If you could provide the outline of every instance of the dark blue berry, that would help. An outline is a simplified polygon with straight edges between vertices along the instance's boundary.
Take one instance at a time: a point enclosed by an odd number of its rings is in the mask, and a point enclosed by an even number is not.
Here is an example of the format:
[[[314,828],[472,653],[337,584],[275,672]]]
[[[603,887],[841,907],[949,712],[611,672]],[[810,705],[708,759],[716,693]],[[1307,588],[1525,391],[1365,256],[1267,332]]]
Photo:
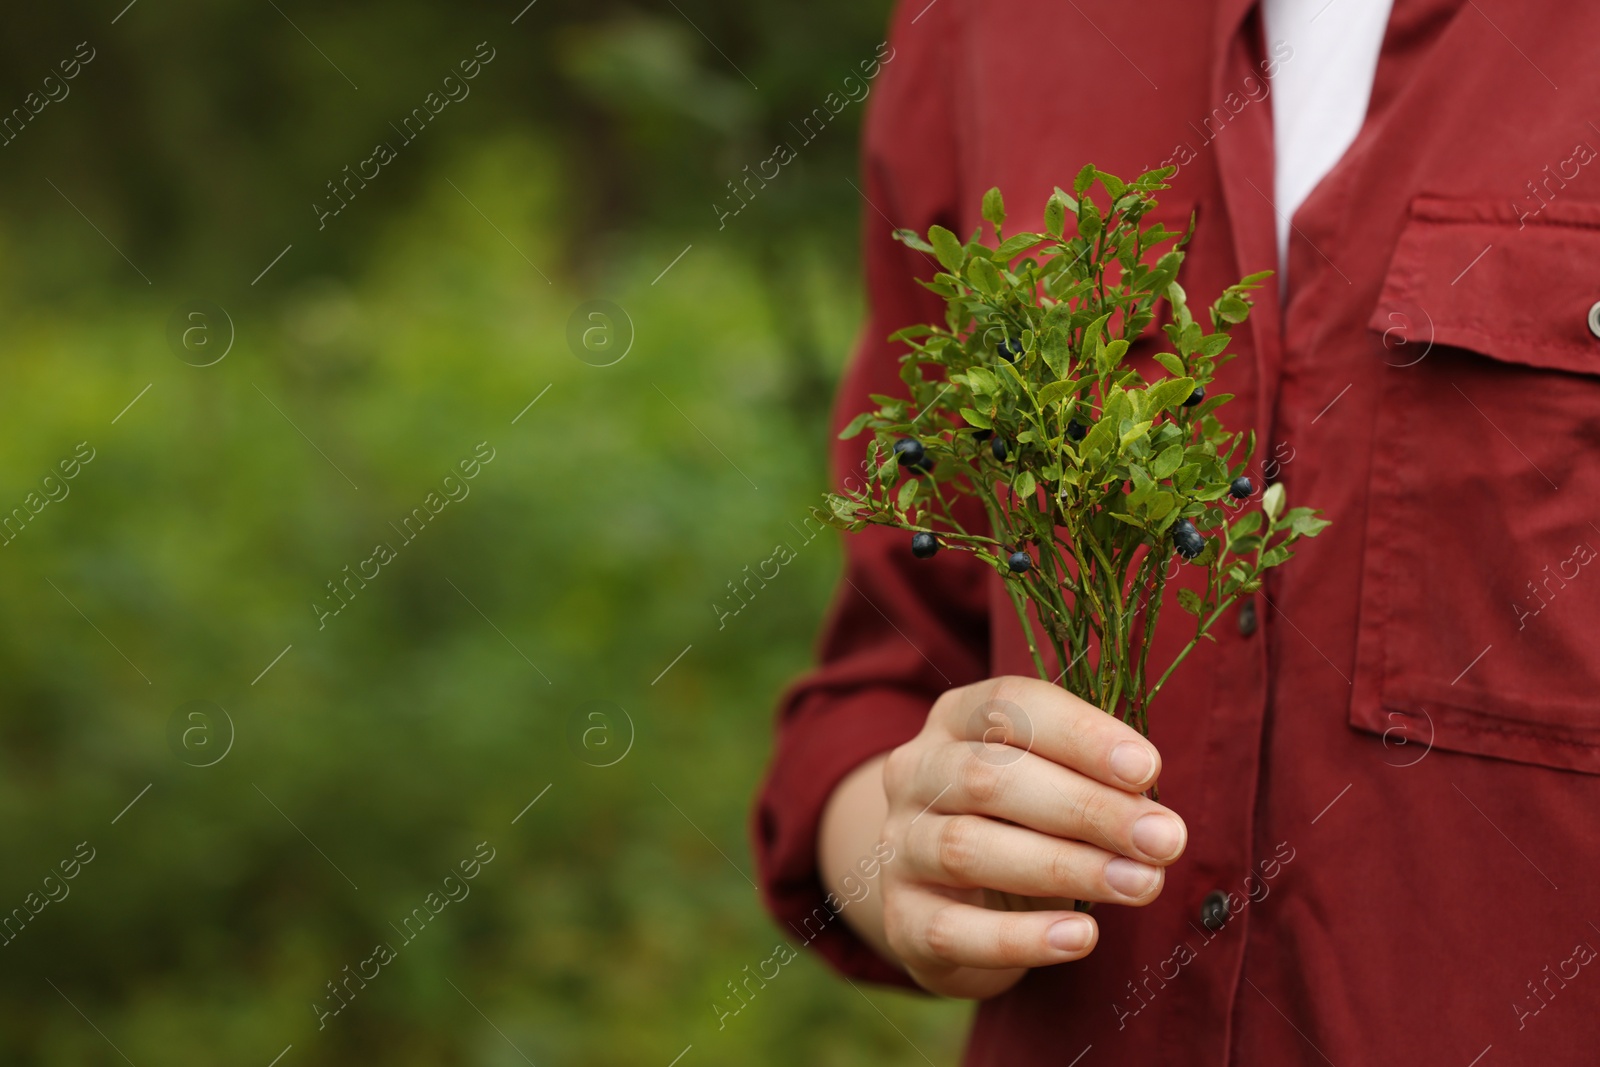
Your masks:
[[[1022,573],[1027,571],[1033,566],[1033,562],[1027,551],[1019,550],[1009,555],[1008,562],[1009,569],[1016,573]]]
[[[1204,386],[1196,386],[1190,395],[1184,402],[1182,406],[1187,407],[1192,407],[1198,405],[1205,399],[1206,393]]]
[[[1004,439],[999,436],[992,438],[990,448],[992,454],[996,460],[1002,462],[1006,460],[1008,453],[1008,449]]]
[[[926,559],[932,557],[938,550],[940,546],[934,534],[926,532],[916,532],[912,538],[911,547],[913,555],[919,559]]]
[[[1229,491],[1233,498],[1243,500],[1252,495],[1254,487],[1250,477],[1241,476],[1231,483]]]
[[[921,465],[925,457],[925,449],[922,443],[914,438],[903,438],[896,441],[893,447],[893,451],[903,467],[916,467]]]
[[[1195,559],[1205,549],[1205,540],[1189,519],[1180,519],[1173,527],[1172,536],[1175,549],[1179,555],[1186,559]]]
[[[998,355],[1009,362],[1014,362],[1024,353],[1024,347],[1020,340],[1006,340],[998,347]]]
[[[1066,427],[1066,436],[1071,440],[1075,442],[1083,440],[1088,431],[1089,427],[1073,418]]]

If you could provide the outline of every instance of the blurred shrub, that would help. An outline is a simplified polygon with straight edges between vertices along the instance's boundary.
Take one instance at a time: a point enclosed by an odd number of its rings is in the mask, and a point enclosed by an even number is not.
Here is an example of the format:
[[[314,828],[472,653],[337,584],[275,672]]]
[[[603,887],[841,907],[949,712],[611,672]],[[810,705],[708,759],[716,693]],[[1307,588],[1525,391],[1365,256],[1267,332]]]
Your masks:
[[[69,889],[0,951],[0,1063],[123,1063],[218,1063],[301,1064],[666,1064],[692,1043],[682,1065],[955,1063],[965,1008],[870,990],[871,1004],[805,954],[721,1031],[711,1004],[781,937],[757,906],[743,826],[769,742],[775,691],[804,664],[837,567],[835,541],[820,536],[723,630],[710,604],[797,525],[822,487],[825,432],[817,414],[792,404],[793,381],[760,279],[741,248],[653,227],[607,232],[608,252],[583,279],[563,267],[569,172],[550,140],[515,130],[482,137],[416,186],[404,211],[380,210],[362,261],[345,274],[285,271],[267,297],[236,281],[210,287],[238,330],[229,356],[210,368],[184,365],[166,347],[167,315],[189,294],[166,285],[103,287],[74,295],[75,315],[13,295],[3,304],[8,333],[0,502],[18,501],[80,440],[97,456],[0,554],[8,594],[0,619],[0,812],[7,830],[0,907],[16,907],[81,840],[98,851]],[[855,278],[821,236],[792,250],[796,296],[835,374],[859,317]],[[630,353],[611,367],[588,366],[566,348],[567,319],[584,299],[619,303],[637,331]],[[175,709],[194,699],[216,701],[232,718],[233,748],[211,767],[187,766],[168,741]],[[610,700],[632,717],[632,750],[613,767],[588,766],[569,739],[581,704]],[[497,851],[469,888],[407,944],[396,928],[481,841]],[[391,530],[482,441],[495,456],[409,545]],[[381,540],[399,553],[321,630],[310,604]],[[312,1005],[382,942],[399,953],[323,1030]]]

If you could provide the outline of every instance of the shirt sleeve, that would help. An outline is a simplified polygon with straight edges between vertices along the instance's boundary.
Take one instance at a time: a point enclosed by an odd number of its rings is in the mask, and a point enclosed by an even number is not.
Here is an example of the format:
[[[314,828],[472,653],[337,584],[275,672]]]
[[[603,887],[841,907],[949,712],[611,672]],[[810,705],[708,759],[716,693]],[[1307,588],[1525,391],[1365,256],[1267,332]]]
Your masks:
[[[816,855],[821,812],[836,786],[853,768],[915,736],[940,692],[988,676],[987,566],[965,553],[947,550],[926,561],[912,557],[907,532],[871,527],[844,537],[845,570],[821,635],[818,666],[791,686],[778,705],[776,749],[757,798],[751,829],[765,904],[776,919],[849,977],[917,988],[900,969],[881,958],[826,906]],[[838,393],[832,420],[834,432],[871,404],[869,393],[906,395],[899,374],[902,346],[885,341],[889,333],[916,322],[943,322],[944,302],[915,282],[940,269],[935,261],[891,239],[891,229],[905,227],[924,233],[933,222],[956,229],[957,133],[951,111],[941,6],[914,0],[898,10],[865,119],[863,179],[864,257],[869,309],[866,325]],[[835,485],[860,472],[870,432],[849,441],[834,441],[831,455]]]

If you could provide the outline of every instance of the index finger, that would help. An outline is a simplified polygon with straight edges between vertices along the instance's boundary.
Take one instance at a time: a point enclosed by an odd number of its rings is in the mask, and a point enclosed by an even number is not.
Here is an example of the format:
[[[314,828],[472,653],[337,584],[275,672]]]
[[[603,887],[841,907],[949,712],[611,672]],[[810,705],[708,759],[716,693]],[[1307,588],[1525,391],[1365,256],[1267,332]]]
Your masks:
[[[1010,749],[1031,752],[1115,788],[1140,793],[1158,778],[1162,764],[1158,750],[1134,728],[1056,685],[1024,676],[1000,676],[964,688],[961,699],[951,702],[947,725],[957,737],[972,742],[979,757],[996,763],[1018,758]]]

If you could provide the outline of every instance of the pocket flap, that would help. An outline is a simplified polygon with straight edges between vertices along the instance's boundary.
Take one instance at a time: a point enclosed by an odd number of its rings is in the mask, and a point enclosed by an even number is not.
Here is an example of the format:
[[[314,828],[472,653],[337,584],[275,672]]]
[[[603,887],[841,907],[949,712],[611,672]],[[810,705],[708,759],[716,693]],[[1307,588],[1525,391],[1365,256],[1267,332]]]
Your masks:
[[[1600,301],[1600,204],[1563,199],[1558,194],[1538,211],[1533,200],[1460,200],[1423,196],[1414,200],[1368,327],[1384,334],[1386,343],[1401,341],[1421,345],[1420,353],[1435,343],[1467,348],[1500,361],[1577,373],[1600,374],[1600,341],[1589,328],[1591,311]]]
[[[1354,727],[1385,735],[1403,726],[1408,738],[1426,738],[1432,747],[1600,775],[1600,575],[1600,509],[1600,340],[1589,331],[1590,310],[1600,298],[1600,205],[1557,199],[1532,216],[1509,201],[1414,200],[1369,327],[1384,334],[1385,364],[1378,373],[1372,476],[1350,720]]]

